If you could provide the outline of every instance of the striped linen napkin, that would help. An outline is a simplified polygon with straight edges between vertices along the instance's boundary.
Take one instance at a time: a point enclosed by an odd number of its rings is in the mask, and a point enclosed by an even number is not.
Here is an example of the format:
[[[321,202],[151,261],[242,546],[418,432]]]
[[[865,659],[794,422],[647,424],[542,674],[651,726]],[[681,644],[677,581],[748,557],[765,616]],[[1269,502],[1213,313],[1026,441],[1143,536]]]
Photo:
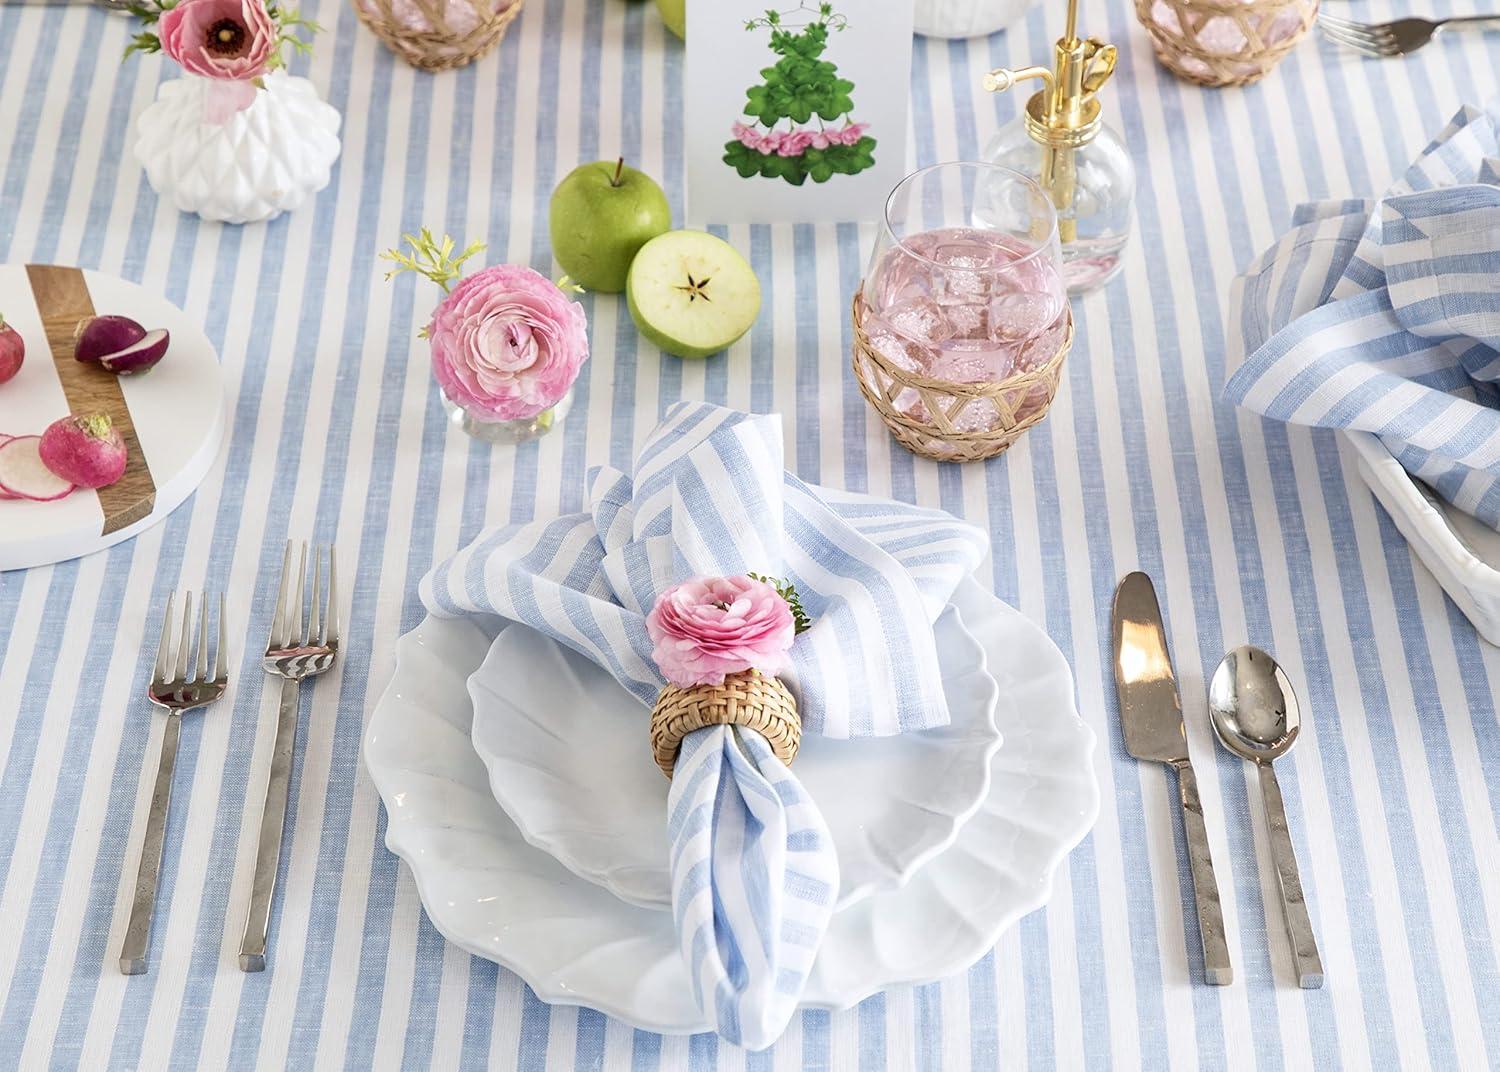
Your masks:
[[[1230,360],[1240,365],[1225,386],[1226,399],[1270,417],[1294,423],[1371,431],[1409,472],[1465,512],[1500,530],[1500,209],[1500,109],[1464,108],[1397,182],[1380,200],[1331,201],[1300,206],[1291,231],[1236,280],[1230,303]]]
[[[648,708],[665,684],[653,661],[644,619],[661,591],[692,576],[757,573],[794,583],[812,625],[796,638],[784,680],[796,696],[804,732],[840,738],[880,736],[948,724],[932,627],[956,587],[977,565],[989,546],[984,532],[948,514],[807,485],[784,470],[780,418],[755,416],[701,403],[678,403],[650,435],[631,475],[602,467],[589,473],[589,510],[550,521],[494,529],[434,569],[422,582],[420,597],[434,616],[494,615],[533,627],[596,661]],[[727,1040],[758,1050],[774,1042],[794,1012],[838,896],[838,863],[819,808],[758,733],[724,725],[697,731],[684,740],[667,800],[674,912],[682,950],[700,1003]]]

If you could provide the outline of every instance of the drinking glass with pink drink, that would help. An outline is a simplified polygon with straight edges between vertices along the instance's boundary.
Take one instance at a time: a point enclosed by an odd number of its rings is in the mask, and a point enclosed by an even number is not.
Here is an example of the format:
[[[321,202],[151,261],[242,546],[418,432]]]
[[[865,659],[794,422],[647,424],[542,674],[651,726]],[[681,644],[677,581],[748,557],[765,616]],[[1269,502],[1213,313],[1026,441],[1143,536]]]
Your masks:
[[[1066,333],[1066,296],[1054,208],[1040,186],[1019,172],[983,163],[947,163],[908,175],[892,192],[863,287],[863,328],[872,347],[899,367],[937,379],[958,383],[1001,382],[1045,364],[1059,351]],[[995,412],[970,405],[959,418],[968,430],[981,430]],[[914,391],[895,398],[895,406],[914,416],[921,403]]]

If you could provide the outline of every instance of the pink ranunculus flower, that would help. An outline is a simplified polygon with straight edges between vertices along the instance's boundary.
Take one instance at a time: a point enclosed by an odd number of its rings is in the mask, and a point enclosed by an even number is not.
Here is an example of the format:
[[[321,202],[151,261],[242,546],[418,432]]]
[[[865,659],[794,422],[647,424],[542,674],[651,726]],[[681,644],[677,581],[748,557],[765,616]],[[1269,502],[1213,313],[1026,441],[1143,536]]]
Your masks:
[[[590,354],[584,310],[545,277],[527,266],[495,265],[465,277],[438,306],[427,328],[435,376],[449,399],[468,410],[495,420],[532,419],[563,399]]]
[[[821,128],[817,131],[810,134],[810,146],[820,150],[827,149],[831,145],[837,143],[833,140],[834,134],[825,128]]]
[[[783,137],[782,133],[777,131],[769,131],[758,138],[753,148],[768,155],[773,155],[777,153]]]
[[[849,146],[857,144],[868,128],[869,123],[847,123],[839,133],[842,143]]]
[[[771,677],[784,670],[795,633],[794,617],[786,600],[769,584],[747,576],[694,578],[663,591],[645,621],[654,646],[652,656],[666,680],[679,687],[723,684],[725,676],[753,669]]]
[[[747,147],[754,148],[756,141],[759,136],[753,127],[736,121],[731,128],[734,138]]]
[[[185,0],[161,13],[157,28],[162,50],[188,72],[224,83],[208,93],[209,121],[221,123],[253,102],[256,88],[251,81],[265,74],[275,54],[279,30],[262,0]]]
[[[787,133],[783,138],[778,150],[779,154],[784,157],[792,157],[800,155],[811,145],[813,136],[811,132],[803,130],[798,130]]]

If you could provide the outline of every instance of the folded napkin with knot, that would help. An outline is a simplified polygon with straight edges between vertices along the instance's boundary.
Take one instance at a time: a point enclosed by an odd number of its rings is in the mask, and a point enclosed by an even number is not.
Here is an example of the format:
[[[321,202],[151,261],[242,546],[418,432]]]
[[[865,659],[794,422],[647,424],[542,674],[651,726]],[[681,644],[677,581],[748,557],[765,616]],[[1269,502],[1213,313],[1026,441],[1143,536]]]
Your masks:
[[[590,472],[587,511],[553,520],[494,529],[434,569],[420,586],[423,602],[435,616],[494,615],[525,624],[582,653],[609,671],[642,705],[642,754],[649,754],[647,712],[666,683],[653,661],[645,620],[659,593],[694,576],[768,575],[793,583],[812,625],[796,637],[783,680],[796,697],[804,732],[842,738],[888,735],[945,726],[949,719],[931,627],[960,581],[975,568],[989,546],[984,532],[945,513],[806,485],[783,468],[781,420],[699,403],[678,403],[650,435],[631,475],[604,468]],[[691,732],[682,742],[667,802],[674,919],[698,1001],[727,1040],[758,1050],[776,1040],[795,1010],[837,898],[839,868],[829,834],[816,803],[758,733],[738,726],[715,726]]]
[[[1231,295],[1230,365],[1241,362],[1225,387],[1226,399],[1272,418],[1307,425],[1372,432],[1410,473],[1463,511],[1500,530],[1500,217],[1500,110],[1463,109],[1383,198],[1303,204],[1294,214],[1293,229],[1237,280]]]

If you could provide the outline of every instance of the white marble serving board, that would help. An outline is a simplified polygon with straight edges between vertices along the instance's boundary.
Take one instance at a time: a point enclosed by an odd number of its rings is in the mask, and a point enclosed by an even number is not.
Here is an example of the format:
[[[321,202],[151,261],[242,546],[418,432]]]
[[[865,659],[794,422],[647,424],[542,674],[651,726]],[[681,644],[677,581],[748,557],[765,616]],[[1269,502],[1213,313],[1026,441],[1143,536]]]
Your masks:
[[[224,389],[217,355],[203,331],[185,313],[142,286],[94,271],[52,266],[0,265],[0,312],[25,341],[26,359],[18,376],[0,386],[0,433],[13,436],[39,434],[53,421],[70,413],[110,412],[126,441],[131,456],[126,474],[115,486],[97,491],[80,489],[56,503],[0,500],[0,571],[21,569],[83,556],[131,537],[163,519],[194,491],[214,462],[224,435]],[[148,373],[120,378],[73,358],[72,331],[91,304],[93,314],[127,314],[149,329],[167,328],[172,339],[166,357]]]

